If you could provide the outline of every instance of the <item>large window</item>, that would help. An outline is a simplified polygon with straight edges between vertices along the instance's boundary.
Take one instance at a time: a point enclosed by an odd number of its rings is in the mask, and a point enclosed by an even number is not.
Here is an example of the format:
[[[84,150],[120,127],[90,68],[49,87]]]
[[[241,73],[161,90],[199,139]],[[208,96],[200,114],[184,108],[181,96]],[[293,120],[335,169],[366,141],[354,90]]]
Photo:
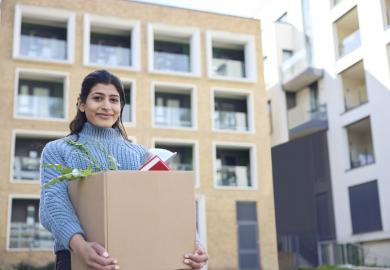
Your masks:
[[[349,193],[350,205],[352,224],[353,233],[356,234],[362,233],[382,230],[381,210],[379,198],[377,181],[372,181],[366,183],[349,187]]]
[[[245,131],[250,131],[249,118],[248,102],[249,96],[245,96],[237,94],[230,94],[226,92],[216,92],[214,96],[214,125],[217,130]]]
[[[255,42],[253,36],[243,35],[220,32],[207,31],[208,69],[208,73],[209,77],[222,79],[235,80],[256,81],[256,60]]]
[[[374,163],[375,162],[375,158],[372,139],[371,132],[370,118],[366,118],[346,127],[348,138],[349,145],[350,165],[351,168],[355,168]]]
[[[351,67],[344,71],[340,74],[342,79],[344,98],[345,110],[347,111],[357,107],[363,104],[367,103],[368,99],[366,86],[364,66],[363,61],[360,62]]]
[[[174,127],[189,128],[194,127],[193,95],[193,88],[187,87],[176,86],[162,85],[155,85],[154,98],[154,125],[160,127]]]
[[[42,136],[35,135],[21,134],[16,134],[15,137],[13,164],[13,173],[12,180],[39,180],[40,157],[43,149],[46,144],[56,138],[50,137],[42,138]]]
[[[19,57],[37,60],[46,60],[64,62],[68,62],[73,61],[73,46],[75,17],[73,13],[66,11],[46,8],[17,5],[15,11],[14,53],[14,57]]]
[[[8,240],[8,248],[13,249],[52,249],[54,244],[53,238],[50,232],[43,228],[39,221],[39,217],[38,213],[39,209],[39,199],[35,199],[13,198],[11,201],[11,218],[9,226],[10,226]]]
[[[225,145],[216,145],[216,183],[218,187],[254,187],[254,169],[252,168],[253,160],[251,163],[251,148],[245,147],[241,147]]]
[[[360,31],[359,27],[357,7],[355,7],[348,12],[348,13],[344,15],[334,23],[334,27],[336,32],[336,41],[338,49],[337,51],[340,58],[350,53],[361,46]]]
[[[84,32],[85,37],[84,40],[84,61],[86,65],[101,66],[108,66],[117,68],[134,69],[139,69],[139,23],[116,18],[96,16],[94,15],[85,15]]]
[[[65,86],[66,80],[65,76],[57,75],[46,75],[42,73],[34,73],[21,71],[19,73],[17,95],[15,105],[15,115],[19,117],[24,117],[41,119],[43,118],[47,119],[51,118],[56,119],[61,119],[65,118]]]
[[[199,30],[195,28],[172,26],[157,24],[148,24],[149,67],[149,71],[168,73],[186,74],[200,76],[200,61],[199,34]]]

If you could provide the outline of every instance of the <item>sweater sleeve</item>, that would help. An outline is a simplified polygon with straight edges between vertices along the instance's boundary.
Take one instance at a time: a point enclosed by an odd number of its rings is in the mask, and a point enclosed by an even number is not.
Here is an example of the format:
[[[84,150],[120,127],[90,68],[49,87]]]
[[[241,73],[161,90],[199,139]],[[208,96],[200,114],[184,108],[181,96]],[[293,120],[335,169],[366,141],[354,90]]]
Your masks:
[[[43,150],[41,158],[40,178],[41,188],[40,204],[39,215],[41,224],[54,235],[54,238],[64,247],[69,250],[69,242],[73,235],[78,234],[85,236],[85,234],[81,226],[72,204],[68,195],[67,182],[59,182],[45,189],[43,185],[60,174],[55,170],[44,165],[51,164],[64,164],[63,151],[60,151],[60,145],[57,141],[48,143]]]

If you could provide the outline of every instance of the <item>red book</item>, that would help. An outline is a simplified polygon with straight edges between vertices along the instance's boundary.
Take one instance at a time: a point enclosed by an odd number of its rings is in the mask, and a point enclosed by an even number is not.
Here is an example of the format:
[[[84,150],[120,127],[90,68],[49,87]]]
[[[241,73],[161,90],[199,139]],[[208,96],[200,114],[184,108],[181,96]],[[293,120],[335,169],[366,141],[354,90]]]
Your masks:
[[[139,170],[142,171],[149,171],[153,170],[162,171],[170,170],[169,166],[156,155],[155,155],[146,162]]]

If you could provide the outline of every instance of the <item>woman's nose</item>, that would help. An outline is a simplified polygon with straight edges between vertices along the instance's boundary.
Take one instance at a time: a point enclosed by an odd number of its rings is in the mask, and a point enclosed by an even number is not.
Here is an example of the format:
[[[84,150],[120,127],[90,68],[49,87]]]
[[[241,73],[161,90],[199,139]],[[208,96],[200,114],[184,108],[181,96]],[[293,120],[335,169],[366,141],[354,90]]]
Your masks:
[[[109,110],[111,107],[109,100],[110,99],[105,99],[103,103],[102,104],[102,109]]]

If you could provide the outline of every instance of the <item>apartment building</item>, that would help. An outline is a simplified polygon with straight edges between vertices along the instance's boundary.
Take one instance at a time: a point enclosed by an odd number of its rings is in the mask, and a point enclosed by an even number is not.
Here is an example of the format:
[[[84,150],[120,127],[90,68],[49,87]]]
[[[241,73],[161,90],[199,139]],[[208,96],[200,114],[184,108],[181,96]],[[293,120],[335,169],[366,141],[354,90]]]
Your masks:
[[[235,17],[122,0],[51,1],[17,0],[1,1],[0,55],[1,83],[0,119],[1,123],[0,146],[2,150],[0,166],[0,267],[22,262],[41,265],[53,260],[52,237],[38,222],[39,193],[39,159],[45,143],[68,134],[68,124],[75,114],[75,104],[83,77],[94,70],[103,68],[111,71],[122,79],[126,94],[126,103],[123,114],[124,124],[130,140],[148,147],[162,147],[179,153],[171,166],[177,170],[194,170],[196,175],[195,183],[197,203],[197,230],[210,255],[208,269],[278,269],[274,216],[269,125],[266,107],[267,99],[263,81],[262,52],[258,20]]]
[[[388,193],[390,189],[388,164],[390,164],[389,143],[390,96],[389,65],[390,31],[389,26],[390,2],[386,0],[327,0],[319,1],[305,0],[283,1],[266,1],[256,17],[262,19],[265,79],[268,96],[269,115],[272,125],[273,165],[274,173],[282,168],[288,171],[274,175],[277,231],[280,253],[296,253],[295,263],[314,265],[323,263],[342,264],[390,265],[390,216],[387,208],[390,204]],[[295,219],[302,219],[289,227],[278,223],[288,217],[294,218],[292,211],[287,214],[289,203],[294,205]],[[303,236],[302,228],[310,232],[309,240]],[[280,193],[295,199],[283,199]],[[296,159],[306,160],[306,164],[298,163]],[[312,248],[305,251],[305,247],[309,242]],[[306,180],[299,179],[302,175]]]

